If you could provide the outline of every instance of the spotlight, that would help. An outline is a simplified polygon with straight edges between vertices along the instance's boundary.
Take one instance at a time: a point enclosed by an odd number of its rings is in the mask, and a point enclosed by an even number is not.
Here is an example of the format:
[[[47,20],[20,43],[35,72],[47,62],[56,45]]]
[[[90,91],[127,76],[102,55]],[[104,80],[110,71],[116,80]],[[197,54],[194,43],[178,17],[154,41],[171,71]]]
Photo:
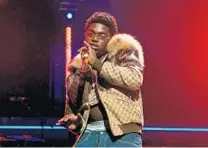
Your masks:
[[[67,17],[68,19],[72,19],[73,17],[73,15],[70,11],[68,14],[67,12]]]

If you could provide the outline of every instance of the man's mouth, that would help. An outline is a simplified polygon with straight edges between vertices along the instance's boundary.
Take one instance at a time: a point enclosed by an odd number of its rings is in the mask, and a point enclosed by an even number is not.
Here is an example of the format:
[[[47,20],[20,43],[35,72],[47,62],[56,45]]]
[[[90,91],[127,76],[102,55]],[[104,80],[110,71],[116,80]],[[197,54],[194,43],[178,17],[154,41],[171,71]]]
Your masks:
[[[98,49],[99,46],[94,44],[90,44],[91,48],[95,50]]]

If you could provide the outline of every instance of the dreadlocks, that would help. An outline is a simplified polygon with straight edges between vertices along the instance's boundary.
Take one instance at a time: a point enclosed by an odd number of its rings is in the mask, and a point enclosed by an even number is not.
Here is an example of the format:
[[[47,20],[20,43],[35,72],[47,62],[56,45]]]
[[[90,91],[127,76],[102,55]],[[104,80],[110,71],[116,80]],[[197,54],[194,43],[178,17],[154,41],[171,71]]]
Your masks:
[[[113,35],[117,34],[118,32],[118,27],[115,17],[114,17],[108,13],[104,12],[96,12],[89,18],[88,18],[85,24],[85,31],[87,30],[90,24],[95,23],[100,23],[107,26],[108,27],[109,27],[112,34]]]

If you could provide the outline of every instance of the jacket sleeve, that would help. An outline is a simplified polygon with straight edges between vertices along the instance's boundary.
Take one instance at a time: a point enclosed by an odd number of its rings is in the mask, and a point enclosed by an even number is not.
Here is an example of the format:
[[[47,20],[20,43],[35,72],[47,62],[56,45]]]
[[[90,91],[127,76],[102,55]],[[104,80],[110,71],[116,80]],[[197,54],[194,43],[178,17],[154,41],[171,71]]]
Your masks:
[[[69,76],[67,79],[66,94],[65,106],[65,110],[64,115],[72,114],[76,114],[78,112],[74,111],[73,107],[74,109],[74,105],[72,104],[70,98],[71,100],[70,96],[71,98],[70,91],[71,89],[69,88],[76,86],[74,85],[79,85],[74,83],[75,81],[73,80],[77,77],[75,77],[76,73],[74,73],[70,75]],[[80,133],[81,131],[84,120],[82,114],[81,116],[82,124],[79,126],[74,130],[70,130],[71,133],[76,135]],[[78,86],[77,89],[79,88]]]
[[[71,88],[74,76],[74,74],[73,74],[69,75],[69,77],[67,79],[66,94],[65,106],[65,110],[64,114],[66,115],[70,114],[74,114],[72,110],[70,105],[69,104],[70,100],[70,96],[69,92],[70,94],[69,89]]]
[[[143,67],[140,61],[138,54],[135,50],[130,49],[128,50],[122,51],[115,55],[115,58],[116,62],[114,63],[107,61],[103,63],[102,63],[98,60],[97,59],[93,65],[93,66],[96,70],[100,72],[100,76],[102,77],[109,83],[116,86],[128,89],[129,90],[135,90],[139,89],[143,82],[143,75],[142,70],[143,72]]]
[[[69,105],[69,99],[67,95],[66,97],[65,104],[65,108],[64,115],[73,114],[74,114],[70,106]]]

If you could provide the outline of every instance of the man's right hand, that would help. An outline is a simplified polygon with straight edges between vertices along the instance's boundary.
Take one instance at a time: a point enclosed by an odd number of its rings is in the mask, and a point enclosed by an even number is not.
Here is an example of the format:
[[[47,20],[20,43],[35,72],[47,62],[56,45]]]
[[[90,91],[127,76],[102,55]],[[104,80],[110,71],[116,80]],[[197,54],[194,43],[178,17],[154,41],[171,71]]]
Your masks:
[[[81,55],[77,55],[69,64],[68,67],[70,71],[73,71],[75,69],[80,69],[82,66],[82,60]]]
[[[85,53],[86,49],[86,47],[85,46],[81,47],[78,51],[80,53],[76,56],[74,58],[69,64],[68,67],[70,71],[73,71],[75,69],[79,69],[83,66],[82,63],[83,65],[83,60],[84,58],[88,59],[88,55],[86,51]]]
[[[56,125],[60,125],[69,126],[65,128],[68,128],[68,130],[76,130],[78,126],[79,127],[82,123],[82,121],[80,113],[79,113],[76,115],[72,114],[66,115],[62,118],[59,120],[58,121],[56,124]],[[70,124],[67,124],[68,123]]]

